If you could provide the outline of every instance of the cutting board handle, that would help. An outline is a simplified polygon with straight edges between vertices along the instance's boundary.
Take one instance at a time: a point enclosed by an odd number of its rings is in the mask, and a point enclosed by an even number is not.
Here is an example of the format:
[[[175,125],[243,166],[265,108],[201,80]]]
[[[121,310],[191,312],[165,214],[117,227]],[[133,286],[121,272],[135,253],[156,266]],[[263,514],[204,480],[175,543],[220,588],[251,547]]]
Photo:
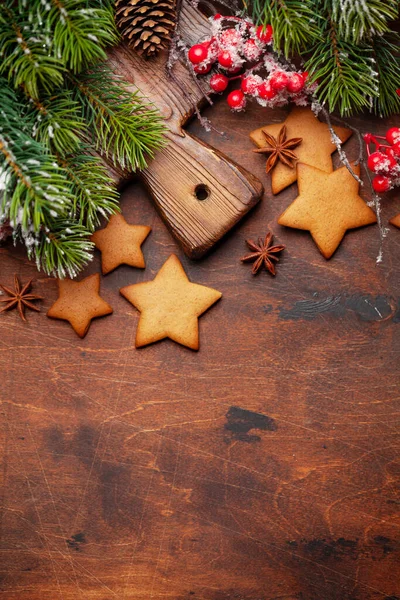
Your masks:
[[[140,175],[149,188],[162,217],[171,232],[181,245],[188,256],[193,259],[199,259],[257,203],[263,192],[263,187],[260,181],[250,173],[216,150],[185,132],[178,134],[169,132],[167,145]]]

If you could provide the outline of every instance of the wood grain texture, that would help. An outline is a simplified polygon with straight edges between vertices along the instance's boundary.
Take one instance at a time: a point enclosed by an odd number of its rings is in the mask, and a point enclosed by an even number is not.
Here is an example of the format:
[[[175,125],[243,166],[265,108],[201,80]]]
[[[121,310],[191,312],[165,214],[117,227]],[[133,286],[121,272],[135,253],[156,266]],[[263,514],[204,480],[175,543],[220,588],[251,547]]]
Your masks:
[[[133,182],[123,193],[122,205],[127,221],[152,226],[152,233],[142,246],[148,267],[143,271],[123,266],[101,280],[101,296],[115,308],[112,316],[94,322],[85,340],[79,340],[68,324],[47,319],[44,313],[57,297],[56,281],[38,273],[22,251],[10,245],[0,249],[0,282],[11,283],[15,271],[23,281],[35,275],[34,290],[45,297],[41,314],[29,314],[25,325],[12,312],[0,317],[0,404],[1,495],[0,597],[9,600],[392,600],[400,599],[399,422],[400,230],[390,226],[381,267],[375,264],[378,242],[376,226],[348,233],[331,262],[319,255],[309,234],[280,227],[275,219],[297,195],[296,184],[272,198],[263,158],[254,156],[248,132],[268,121],[280,122],[286,110],[267,111],[252,105],[245,115],[233,116],[222,101],[206,115],[228,134],[223,138],[205,132],[194,122],[189,133],[201,137],[262,178],[268,190],[264,199],[209,257],[195,263],[182,256],[140,182]],[[140,350],[133,349],[139,315],[117,292],[123,286],[152,279],[172,251],[178,254],[191,280],[221,290],[223,299],[200,319],[200,351],[196,354],[167,340]],[[245,239],[262,236],[269,228],[285,246],[275,279],[262,272],[255,278],[239,259],[246,252]],[[383,133],[393,122],[354,120],[361,130]],[[400,198],[388,194],[383,207],[385,220],[400,212]],[[99,254],[83,276],[100,271]],[[354,139],[346,143],[351,159],[356,155]]]
[[[166,72],[166,53],[160,53],[156,60],[146,60],[123,44],[109,51],[109,61],[113,70],[129,82],[132,91],[138,89],[158,107],[165,119],[169,132],[167,136],[168,142],[166,148],[159,151],[143,173],[142,177],[149,189],[164,221],[187,255],[194,259],[204,256],[261,198],[263,190],[261,182],[226,156],[184,132],[182,128],[193,114],[195,106],[203,103],[204,95],[195,83],[185,65],[177,62],[172,75],[180,82],[181,90]],[[189,45],[209,34],[208,20],[188,2],[184,2],[181,20],[182,38]],[[118,173],[112,167],[111,171],[119,186],[129,177],[129,173]],[[205,198],[199,200],[197,190],[205,191]],[[202,85],[207,87],[207,83],[203,81]]]

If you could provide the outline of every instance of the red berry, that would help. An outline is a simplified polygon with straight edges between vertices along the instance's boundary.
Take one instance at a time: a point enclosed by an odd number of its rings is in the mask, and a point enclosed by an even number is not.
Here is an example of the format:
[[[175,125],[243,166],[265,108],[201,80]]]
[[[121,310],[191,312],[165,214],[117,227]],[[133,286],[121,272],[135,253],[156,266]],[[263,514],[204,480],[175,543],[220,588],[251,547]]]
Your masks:
[[[392,127],[386,132],[386,136],[385,136],[388,143],[393,144],[400,140],[400,129],[396,127]]]
[[[259,84],[259,79],[251,75],[249,75],[242,80],[241,87],[242,91],[246,94],[254,94]]]
[[[228,95],[227,100],[229,106],[233,109],[237,110],[241,110],[245,106],[246,102],[245,96],[241,90],[234,90]]]
[[[217,74],[212,75],[210,79],[210,86],[212,90],[218,93],[224,92],[227,87],[229,82],[229,81],[227,77],[225,75],[217,73]]]
[[[396,93],[399,97],[400,95],[400,88],[396,89]]]
[[[386,155],[381,152],[373,152],[368,158],[367,164],[369,169],[374,172],[378,173],[384,169],[387,162],[387,158]]]
[[[227,69],[227,71],[230,75],[234,75],[238,73],[242,70],[242,66],[236,66],[238,67],[234,67]]]
[[[193,46],[189,49],[188,56],[189,59],[192,64],[197,64],[202,62],[207,59],[208,51],[207,46],[206,48],[204,44],[197,44]]]
[[[391,187],[391,183],[390,179],[386,176],[382,175],[378,175],[373,178],[372,185],[374,190],[379,193],[388,191]]]
[[[395,156],[400,157],[400,140],[396,142],[395,142],[392,147],[393,153]]]
[[[218,13],[214,15],[214,20],[218,20],[222,18],[222,15],[219,13]]]
[[[262,52],[260,48],[257,44],[255,40],[251,38],[252,39],[249,39],[244,43],[242,52],[246,60],[251,61],[255,61],[259,59],[260,57]]]
[[[206,63],[202,65],[195,65],[193,68],[193,69],[197,74],[201,74],[202,75],[206,74],[211,70],[212,66],[212,64],[208,63]]]
[[[303,77],[301,74],[297,73],[292,73],[289,78],[289,80],[287,84],[287,88],[289,92],[293,93],[297,93],[301,91],[304,87],[305,82]]]
[[[212,62],[216,61],[218,57],[219,52],[219,48],[217,40],[213,38],[207,42],[208,56],[208,60]],[[203,44],[205,44],[204,41]]]
[[[233,59],[231,53],[227,50],[223,50],[225,51],[220,52],[218,56],[218,61],[221,66],[227,68],[229,68],[233,66]]]
[[[276,90],[272,88],[269,81],[266,81],[259,85],[258,90],[259,97],[266,100],[270,100],[274,98],[277,94]]]
[[[392,155],[377,151],[371,154],[368,158],[367,164],[369,169],[375,173],[387,173],[397,167],[397,163]]]
[[[289,78],[288,78],[287,74],[281,71],[276,71],[271,75],[270,79],[270,83],[273,88],[277,91],[281,91],[286,88],[289,82]]]
[[[307,80],[309,75],[308,71],[304,71],[306,72],[302,72],[301,74],[303,78],[304,82],[305,81]]]
[[[240,32],[233,28],[223,30],[219,37],[219,43],[222,48],[232,46],[237,46],[242,40]]]
[[[367,144],[372,143],[376,143],[376,139],[372,133],[367,133],[363,135],[363,138],[366,143]]]
[[[257,37],[262,43],[267,44],[271,41],[273,33],[273,31],[272,26],[268,24],[269,25],[263,26],[259,26],[256,30],[256,35]]]
[[[387,164],[385,170],[385,172],[389,172],[391,174],[398,173],[400,169],[400,167],[396,159],[396,156],[394,151],[392,147],[386,149]]]

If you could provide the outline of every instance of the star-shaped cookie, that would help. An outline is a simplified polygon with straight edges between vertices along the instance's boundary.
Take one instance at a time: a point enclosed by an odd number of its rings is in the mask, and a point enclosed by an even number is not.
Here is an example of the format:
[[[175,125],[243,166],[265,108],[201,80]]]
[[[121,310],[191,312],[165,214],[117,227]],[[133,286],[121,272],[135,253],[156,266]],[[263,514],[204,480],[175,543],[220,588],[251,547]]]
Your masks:
[[[391,219],[390,219],[389,223],[399,228],[400,228],[400,214],[397,215]]]
[[[168,337],[176,342],[197,351],[199,346],[198,317],[216,302],[222,295],[219,291],[197,284],[190,282],[177,256],[172,254],[165,262],[153,281],[131,285],[120,289],[120,293],[139,310],[141,314],[136,335],[136,347],[140,347]]]
[[[97,231],[92,235],[91,239],[102,254],[102,273],[104,275],[110,272],[120,265],[125,264],[134,267],[141,268],[145,268],[145,262],[141,249],[141,245],[149,234],[152,228],[145,226],[128,224],[121,214],[116,214],[111,216],[106,228]]]
[[[309,107],[295,107],[283,123],[270,124],[255,130],[250,134],[250,139],[260,148],[265,146],[265,137],[263,131],[277,138],[283,125],[285,125],[287,138],[302,138],[302,142],[297,146],[295,151],[298,161],[320,169],[329,173],[333,171],[331,155],[337,148],[331,140],[331,136],[327,125],[319,120]],[[272,180],[272,194],[277,194],[291,184],[297,180],[296,168],[291,168],[279,161],[271,172]],[[343,143],[352,135],[352,131],[346,128],[335,126],[334,130]]]
[[[58,280],[59,297],[47,313],[48,317],[56,319],[66,320],[70,323],[77,334],[82,338],[85,336],[90,326],[92,319],[113,313],[112,307],[100,297],[99,293],[100,287],[100,275],[97,273],[86,278],[79,282],[67,279],[63,280]]]
[[[336,250],[345,234],[346,230],[371,224],[376,222],[376,215],[366,204],[358,194],[359,184],[344,166],[331,173],[327,173],[308,165],[298,163],[297,168],[299,195],[278,219],[278,223],[285,226],[309,231],[323,256],[328,259]],[[360,166],[351,165],[356,174],[360,175]]]

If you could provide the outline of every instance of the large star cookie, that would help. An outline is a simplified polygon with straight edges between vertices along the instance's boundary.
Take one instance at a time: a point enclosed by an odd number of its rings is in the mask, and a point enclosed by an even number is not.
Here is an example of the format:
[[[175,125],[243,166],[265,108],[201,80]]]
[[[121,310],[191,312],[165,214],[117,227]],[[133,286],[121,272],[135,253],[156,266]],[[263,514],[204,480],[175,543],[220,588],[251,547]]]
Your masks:
[[[140,347],[168,337],[176,342],[197,351],[199,346],[198,317],[216,302],[222,295],[219,291],[190,282],[179,260],[175,255],[171,255],[164,264],[153,281],[131,285],[120,289],[120,293],[141,312],[136,337],[136,347]]]
[[[399,228],[400,228],[400,214],[397,215],[391,219],[390,219],[389,223]]]
[[[110,272],[120,265],[125,264],[134,267],[141,268],[145,268],[145,261],[141,249],[141,245],[149,234],[152,228],[145,226],[128,224],[121,214],[114,214],[110,219],[105,229],[96,231],[92,236],[91,239],[102,254],[102,273],[104,275]]]
[[[303,164],[297,164],[299,195],[278,219],[278,223],[285,226],[309,231],[323,256],[328,259],[336,250],[345,234],[346,230],[371,224],[376,222],[376,215],[366,204],[358,194],[359,184],[349,172],[346,167],[342,167],[331,173],[326,173],[313,167]],[[359,166],[351,165],[354,171],[358,176],[360,172]]]
[[[318,120],[310,108],[300,107],[295,107],[288,116],[284,122],[268,125],[255,130],[250,135],[251,140],[260,148],[266,145],[264,131],[276,138],[284,124],[286,128],[286,139],[297,138],[302,138],[301,142],[294,151],[299,162],[313,166],[329,173],[333,171],[331,155],[336,149],[327,125]],[[275,195],[297,180],[296,168],[292,168],[282,163],[278,162],[271,172],[272,180],[272,191]],[[352,135],[352,131],[346,128],[334,126],[334,131],[343,143]]]
[[[99,293],[100,287],[100,275],[97,273],[86,278],[79,282],[67,279],[63,280],[58,280],[59,297],[47,313],[48,317],[56,319],[66,320],[70,323],[77,334],[82,338],[85,336],[90,326],[92,319],[113,313],[112,307],[100,297]]]

